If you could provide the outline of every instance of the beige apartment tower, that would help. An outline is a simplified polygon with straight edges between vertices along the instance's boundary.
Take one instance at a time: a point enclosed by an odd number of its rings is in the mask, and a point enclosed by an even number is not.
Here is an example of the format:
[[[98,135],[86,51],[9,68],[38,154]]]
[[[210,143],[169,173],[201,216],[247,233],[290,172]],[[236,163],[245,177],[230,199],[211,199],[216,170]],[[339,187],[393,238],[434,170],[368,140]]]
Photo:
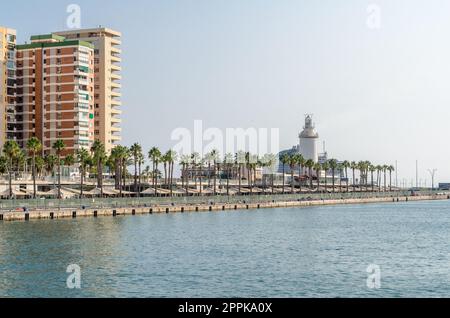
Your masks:
[[[108,153],[121,142],[121,86],[120,82],[121,78],[121,51],[120,47],[121,43],[121,33],[110,29],[102,28],[72,30],[59,32],[55,32],[56,35],[62,36],[68,40],[76,40],[88,42],[94,46],[94,60],[95,64],[94,73],[95,95],[94,99],[95,115],[95,139],[100,141],[105,145],[105,149]]]
[[[16,43],[16,31],[12,29],[4,27],[0,27],[0,149],[7,140],[15,140],[17,130],[15,118],[16,92],[16,65],[15,61]]]

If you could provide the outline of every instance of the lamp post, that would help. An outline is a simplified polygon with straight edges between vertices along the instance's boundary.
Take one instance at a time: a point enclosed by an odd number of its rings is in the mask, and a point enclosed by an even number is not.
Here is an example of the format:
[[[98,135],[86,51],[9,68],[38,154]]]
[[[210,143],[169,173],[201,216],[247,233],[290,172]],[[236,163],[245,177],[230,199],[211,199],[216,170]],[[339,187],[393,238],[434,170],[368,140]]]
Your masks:
[[[429,169],[428,172],[430,173],[432,180],[432,191],[434,191],[434,181],[435,175],[437,171],[437,169]]]

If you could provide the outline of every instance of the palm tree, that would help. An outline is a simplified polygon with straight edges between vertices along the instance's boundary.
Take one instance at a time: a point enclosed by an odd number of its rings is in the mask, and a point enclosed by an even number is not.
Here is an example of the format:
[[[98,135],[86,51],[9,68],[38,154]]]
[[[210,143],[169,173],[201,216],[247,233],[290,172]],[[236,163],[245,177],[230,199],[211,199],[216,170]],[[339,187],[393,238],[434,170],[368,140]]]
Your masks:
[[[315,168],[315,162],[313,160],[309,159],[307,160],[306,160],[305,164],[304,164],[307,169],[308,167],[309,181],[309,185],[311,192],[313,188],[313,173],[312,173]],[[319,178],[318,174],[317,177]]]
[[[42,150],[42,145],[39,139],[35,137],[31,137],[27,142],[27,148],[32,157],[32,168],[33,188],[33,198],[36,199],[36,194],[37,190],[36,183],[36,156],[38,152]]]
[[[287,153],[280,155],[280,162],[282,163],[283,175],[283,179],[282,183],[283,189],[282,193],[285,194],[285,165],[289,163],[289,159],[290,157],[288,153]]]
[[[384,179],[384,192],[388,191],[387,190],[387,184],[386,179],[387,181],[387,173],[388,167],[387,165],[383,165]]]
[[[297,159],[296,154],[290,154],[288,158],[288,164],[290,169],[291,175],[291,193],[294,193],[294,171],[297,164]]]
[[[353,161],[350,164],[350,168],[352,171],[352,175],[353,179],[352,180],[353,192],[355,192],[356,191],[355,186],[356,182],[355,181],[355,171],[358,167],[357,163]]]
[[[72,167],[75,163],[75,159],[73,155],[72,154],[68,154],[62,161],[64,166],[68,167],[68,168]]]
[[[45,168],[47,172],[47,173],[51,173],[51,176],[54,176],[54,167],[56,163],[57,159],[55,155],[49,154],[51,155],[47,155],[44,159],[45,164]]]
[[[377,173],[377,184],[378,192],[381,192],[381,173],[383,169],[381,165],[377,165],[376,167]]]
[[[138,194],[139,198],[141,196],[142,186],[142,167],[145,163],[145,158],[143,153],[142,152],[139,154],[138,161]]]
[[[153,185],[155,192],[155,196],[157,196],[158,178],[158,174],[157,174],[159,162],[161,161],[161,156],[162,156],[161,152],[158,148],[154,147],[149,151],[149,158],[153,165]]]
[[[114,166],[116,171],[115,173],[116,187],[120,192],[120,198],[121,196],[122,198],[125,175],[125,168],[129,153],[128,148],[120,145],[115,147],[112,151],[111,155],[113,160],[114,160]]]
[[[219,159],[220,155],[218,150],[215,149],[211,151],[210,156],[211,154],[211,159],[213,160],[214,170],[213,176],[214,180],[213,184],[214,188],[213,192],[215,196],[216,195],[217,187],[217,174],[220,174]]]
[[[325,174],[325,183],[324,188],[325,186],[325,192],[328,192],[327,185],[327,174],[330,168],[330,166],[328,162],[324,162],[322,165],[322,169],[324,170]]]
[[[338,163],[336,159],[332,159],[328,161],[330,169],[331,169],[332,173],[332,182],[333,188],[332,192],[335,193],[335,172],[338,167]]]
[[[164,186],[167,186],[168,184],[168,172],[167,168],[168,162],[167,153],[161,157],[161,162],[163,163],[164,171]]]
[[[337,169],[339,172],[339,193],[342,193],[342,172],[344,168],[342,163],[338,163],[337,168]]]
[[[242,180],[242,168],[246,161],[246,156],[245,152],[241,151],[238,151],[236,155],[236,164],[238,180],[238,191],[239,195],[241,194]]]
[[[136,143],[130,147],[130,150],[134,166],[134,190],[133,190],[136,194],[138,191],[138,167],[140,159],[140,158],[142,155],[142,148],[140,144]]]
[[[296,161],[297,166],[298,164],[298,168],[299,186],[299,191],[301,194],[302,190],[302,182],[301,184],[302,171],[305,164],[305,160],[303,156],[301,154],[297,154],[295,155]]]
[[[372,190],[370,191],[374,192],[374,172],[376,171],[376,167],[374,165],[370,165],[369,170],[371,173],[371,186]]]
[[[105,147],[101,141],[97,140],[95,140],[91,148],[93,163],[97,165],[97,186],[100,190],[101,192],[101,196],[103,196],[103,165],[106,164],[107,158]]]
[[[58,173],[58,199],[61,199],[61,163],[62,163],[61,159],[62,153],[66,147],[64,142],[62,141],[64,140],[59,139],[53,144],[53,148],[56,152],[57,157]]]
[[[227,153],[224,157],[224,164],[227,170],[227,196],[231,195],[230,194],[229,190],[230,186],[230,180],[231,170],[233,169],[234,163],[234,159],[232,154],[231,153]]]
[[[42,176],[43,172],[43,168],[45,167],[45,160],[41,156],[37,156],[35,162],[36,171],[38,175],[38,176]]]
[[[174,164],[177,159],[177,155],[175,151],[171,150],[169,150],[164,156],[167,162],[168,168],[168,178],[170,193],[171,198],[173,195],[173,176]]]
[[[345,170],[345,174],[346,182],[347,192],[349,192],[349,184],[348,171],[348,167],[349,169],[351,165],[350,162],[346,161],[345,160],[342,164],[342,165]]]
[[[182,155],[180,158],[180,163],[182,167],[181,177],[182,181],[182,188],[185,188],[186,190],[186,196],[188,193],[189,178],[188,169],[190,161],[190,156],[186,155]]]
[[[317,179],[317,192],[320,192],[320,176],[322,169],[322,165],[319,163],[315,163],[311,160],[313,162],[313,166],[312,166],[316,173]],[[312,179],[311,177],[311,181],[312,183]]]
[[[395,171],[395,167],[391,165],[387,167],[387,169],[389,172],[389,184],[390,192],[392,192],[392,172]]]
[[[86,169],[91,159],[87,150],[83,148],[77,150],[77,162],[79,165],[81,178],[80,187],[80,196],[81,200],[83,198],[84,186],[84,180],[86,172]]]
[[[4,144],[3,149],[3,153],[4,153],[7,160],[7,165],[6,165],[8,173],[9,183],[9,187],[10,199],[14,198],[13,197],[12,182],[12,178],[13,162],[19,155],[21,151],[19,146],[16,141],[13,141],[9,140]]]

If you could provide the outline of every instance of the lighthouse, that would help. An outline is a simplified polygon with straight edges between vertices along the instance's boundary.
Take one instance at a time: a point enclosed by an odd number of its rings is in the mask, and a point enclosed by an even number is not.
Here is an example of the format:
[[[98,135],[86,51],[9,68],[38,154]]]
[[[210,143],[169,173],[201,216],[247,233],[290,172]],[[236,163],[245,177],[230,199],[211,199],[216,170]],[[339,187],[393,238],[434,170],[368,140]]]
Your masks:
[[[300,140],[299,153],[303,156],[305,160],[313,160],[316,164],[319,160],[318,147],[318,142],[319,136],[315,129],[315,127],[312,119],[312,115],[309,114],[305,116],[305,125],[303,130],[299,136]]]

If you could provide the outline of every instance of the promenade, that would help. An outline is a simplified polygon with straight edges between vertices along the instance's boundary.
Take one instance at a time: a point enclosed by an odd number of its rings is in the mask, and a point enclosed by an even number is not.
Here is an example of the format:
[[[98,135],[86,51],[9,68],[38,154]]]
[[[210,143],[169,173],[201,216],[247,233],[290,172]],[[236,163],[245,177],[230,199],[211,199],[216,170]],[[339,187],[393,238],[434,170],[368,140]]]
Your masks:
[[[14,221],[47,220],[67,218],[92,217],[116,217],[120,216],[165,213],[206,212],[211,212],[279,208],[286,208],[354,204],[387,203],[399,203],[430,200],[446,200],[450,199],[449,193],[430,192],[411,195],[406,192],[334,194],[286,195],[263,196],[207,197],[163,198],[103,199],[79,200],[45,200],[9,201],[9,205],[15,204],[16,208],[9,206],[9,210],[5,205],[5,201],[1,201],[0,214],[0,221]]]

